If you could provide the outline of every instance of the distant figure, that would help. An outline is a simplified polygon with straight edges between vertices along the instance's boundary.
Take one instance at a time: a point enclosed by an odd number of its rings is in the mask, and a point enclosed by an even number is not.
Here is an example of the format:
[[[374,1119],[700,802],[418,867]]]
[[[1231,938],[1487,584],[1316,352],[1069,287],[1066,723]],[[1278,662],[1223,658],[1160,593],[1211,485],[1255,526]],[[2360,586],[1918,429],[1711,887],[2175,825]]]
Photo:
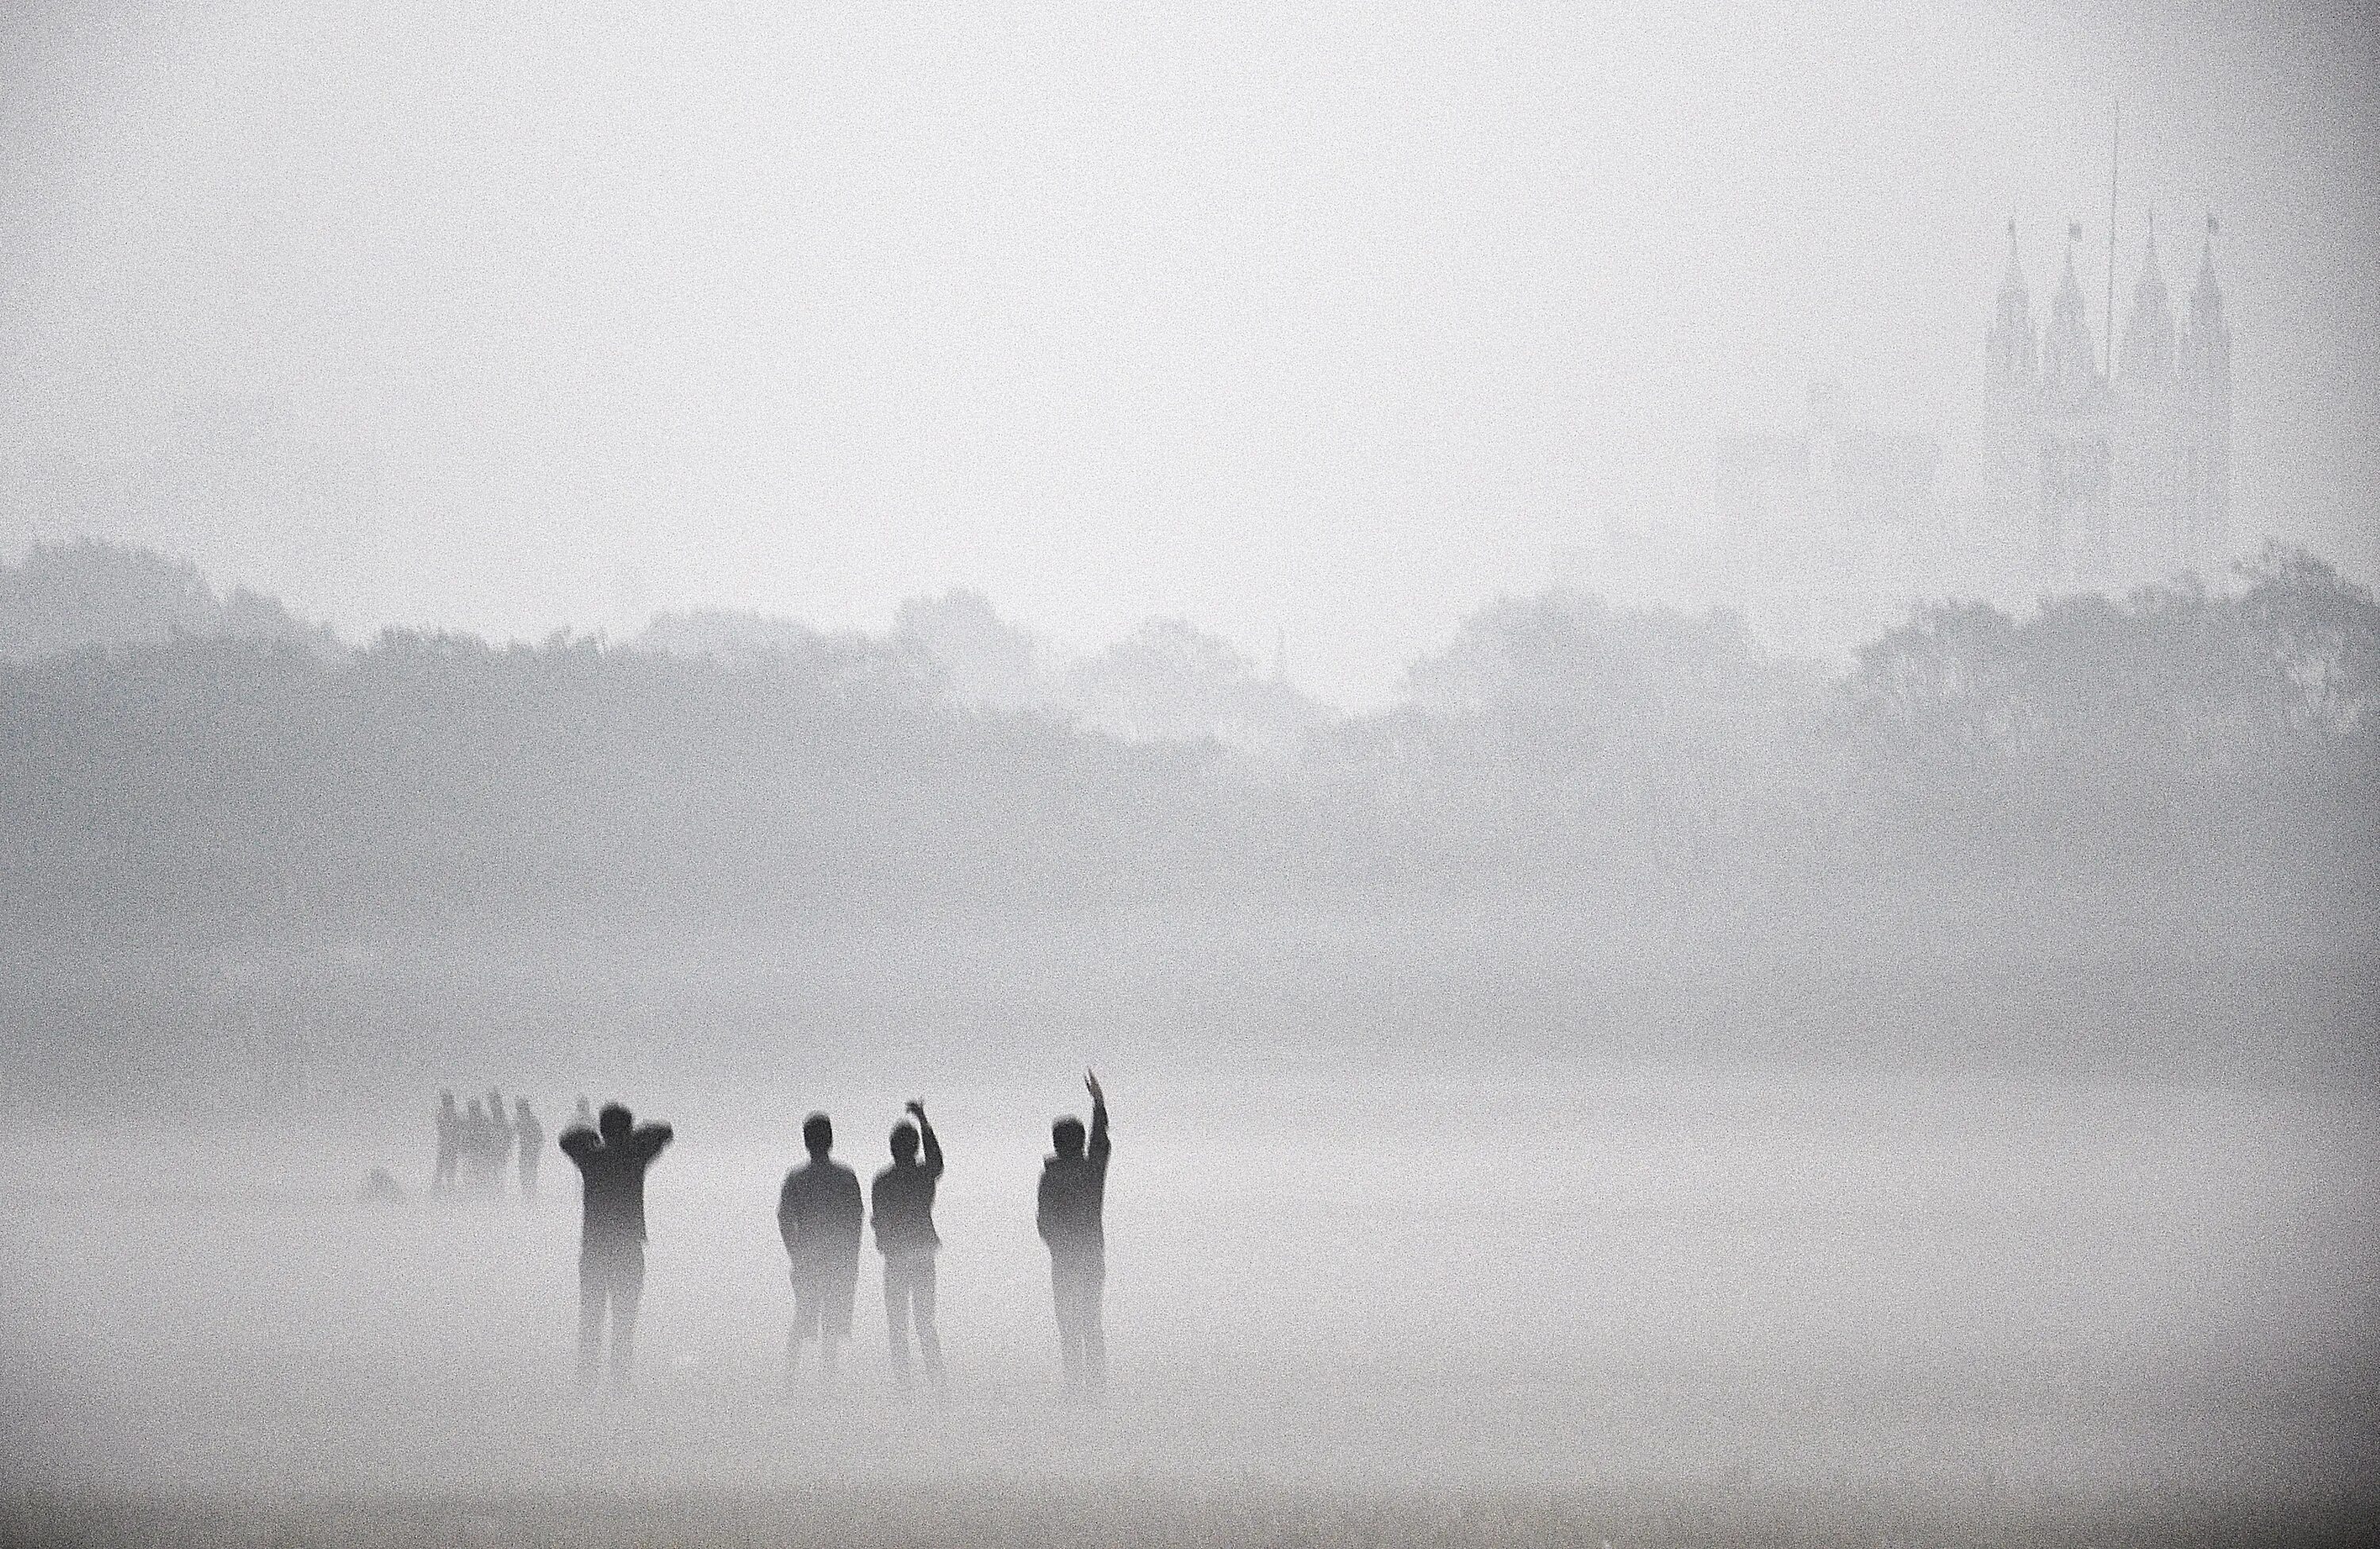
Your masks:
[[[405,1202],[404,1192],[393,1175],[385,1168],[374,1168],[368,1172],[358,1191],[358,1203],[375,1205],[399,1204]]]
[[[1086,1086],[1094,1103],[1087,1154],[1083,1123],[1072,1117],[1059,1119],[1051,1127],[1055,1156],[1047,1158],[1038,1189],[1037,1226],[1050,1253],[1053,1297],[1067,1388],[1094,1397],[1104,1387],[1105,1366],[1101,1305],[1104,1279],[1103,1192],[1111,1145],[1103,1092],[1094,1073],[1086,1071]]]
[[[606,1313],[611,1323],[611,1373],[613,1390],[625,1390],[631,1377],[634,1334],[643,1283],[646,1232],[643,1187],[646,1169],[674,1137],[668,1124],[634,1125],[629,1108],[614,1103],[602,1108],[596,1131],[575,1125],[560,1135],[558,1145],[579,1168],[583,1181],[583,1216],[580,1274],[581,1294],[577,1374],[582,1388],[595,1386]]]
[[[437,1142],[435,1168],[432,1185],[433,1191],[447,1191],[454,1188],[464,1126],[462,1117],[457,1113],[454,1093],[450,1089],[442,1091],[435,1122]]]
[[[486,1176],[484,1182],[488,1192],[500,1196],[504,1192],[505,1172],[512,1155],[514,1133],[506,1116],[505,1104],[499,1092],[492,1087],[487,1095],[487,1110],[489,1120],[486,1146]]]
[[[490,1140],[487,1118],[480,1098],[469,1098],[462,1123],[459,1148],[468,1172],[464,1180],[468,1192],[476,1193],[484,1190]]]
[[[919,1099],[905,1105],[916,1122],[898,1122],[889,1135],[892,1164],[875,1176],[869,1192],[876,1242],[883,1260],[883,1289],[891,1358],[895,1383],[907,1387],[910,1371],[909,1329],[913,1315],[919,1351],[929,1383],[939,1391],[946,1383],[935,1318],[935,1258],[940,1240],[930,1216],[938,1180],[943,1170],[943,1155]],[[925,1160],[917,1160],[921,1138]]]
[[[544,1132],[527,1097],[516,1098],[513,1129],[516,1148],[520,1192],[525,1200],[534,1200],[537,1196]]]
[[[837,1368],[837,1344],[850,1337],[864,1212],[856,1173],[829,1158],[833,1130],[828,1115],[815,1112],[805,1120],[802,1134],[810,1161],[788,1173],[782,1188],[777,1217],[788,1256],[796,1308],[786,1344],[785,1381],[789,1389],[795,1382],[801,1343],[813,1335],[819,1337],[821,1386],[831,1386]]]

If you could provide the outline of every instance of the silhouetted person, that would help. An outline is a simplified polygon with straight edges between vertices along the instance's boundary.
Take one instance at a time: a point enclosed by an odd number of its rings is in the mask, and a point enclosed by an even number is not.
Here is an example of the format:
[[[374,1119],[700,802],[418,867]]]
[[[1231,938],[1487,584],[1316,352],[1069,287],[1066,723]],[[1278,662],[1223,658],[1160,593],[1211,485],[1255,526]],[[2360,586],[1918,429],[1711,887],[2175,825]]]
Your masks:
[[[613,1388],[625,1389],[631,1379],[634,1333],[643,1283],[646,1232],[643,1187],[646,1169],[674,1137],[666,1124],[634,1125],[629,1108],[613,1103],[602,1109],[596,1131],[575,1125],[559,1136],[559,1146],[581,1170],[584,1200],[580,1270],[581,1296],[577,1372],[582,1387],[595,1386],[606,1314],[611,1323],[611,1373]]]
[[[1094,1073],[1086,1071],[1086,1086],[1094,1103],[1087,1152],[1083,1123],[1072,1117],[1062,1118],[1051,1126],[1055,1155],[1047,1158],[1038,1189],[1037,1227],[1050,1252],[1053,1300],[1060,1335],[1064,1374],[1069,1388],[1095,1395],[1103,1387],[1105,1368],[1101,1302],[1104,1281],[1103,1193],[1111,1145],[1103,1092]]]
[[[459,1148],[464,1164],[468,1170],[465,1182],[469,1192],[476,1192],[485,1190],[487,1159],[490,1142],[487,1118],[480,1099],[475,1097],[468,1100],[461,1128]]]
[[[451,1190],[455,1186],[457,1164],[464,1131],[464,1120],[456,1109],[455,1095],[451,1090],[442,1091],[436,1120],[437,1149],[432,1191]]]
[[[506,1118],[505,1105],[498,1091],[492,1088],[487,1095],[488,1125],[485,1186],[491,1193],[500,1195],[504,1192],[504,1177],[512,1154],[514,1132]]]
[[[516,1099],[514,1129],[517,1157],[520,1192],[524,1199],[533,1200],[537,1194],[544,1131],[526,1097]]]
[[[870,1197],[876,1242],[883,1260],[883,1290],[891,1359],[896,1383],[907,1386],[910,1369],[909,1329],[913,1317],[919,1351],[929,1382],[939,1390],[945,1379],[935,1318],[935,1257],[940,1240],[930,1217],[938,1180],[943,1170],[943,1154],[919,1099],[905,1105],[917,1122],[898,1122],[889,1135],[892,1162],[871,1180]],[[917,1159],[922,1137],[924,1160]]]
[[[777,1217],[788,1256],[796,1306],[786,1346],[785,1381],[794,1384],[802,1341],[818,1337],[822,1386],[832,1381],[836,1370],[838,1343],[850,1336],[864,1211],[856,1173],[828,1157],[832,1143],[832,1124],[824,1113],[812,1113],[803,1124],[803,1140],[810,1160],[789,1172],[782,1188]]]

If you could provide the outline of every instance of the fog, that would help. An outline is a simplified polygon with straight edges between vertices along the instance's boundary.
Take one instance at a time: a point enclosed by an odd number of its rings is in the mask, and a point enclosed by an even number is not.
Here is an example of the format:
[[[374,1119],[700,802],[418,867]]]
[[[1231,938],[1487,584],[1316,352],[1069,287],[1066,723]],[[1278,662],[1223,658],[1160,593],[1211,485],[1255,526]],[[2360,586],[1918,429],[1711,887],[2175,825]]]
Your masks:
[[[2312,6],[1724,6],[770,8],[90,5],[0,13],[0,1544],[2360,1543],[2380,1519],[2380,86],[2368,17]],[[866,1237],[831,1175],[780,1192],[818,1110],[865,1188],[918,1100],[949,1166],[897,1174],[891,1239]],[[483,1186],[440,1095],[534,1105],[541,1190]],[[880,1284],[935,1277],[948,1385],[899,1383]],[[786,1380],[788,1325],[832,1328],[853,1251],[856,1311],[838,1381]],[[581,1325],[642,1290],[633,1361]]]
[[[1799,433],[1807,389],[1830,380],[1860,418],[1942,442],[1947,502],[1979,418],[1980,363],[2013,215],[2042,316],[2074,221],[2092,331],[2105,340],[2110,106],[2125,104],[2117,301],[2128,303],[2152,211],[2179,297],[2211,210],[2238,333],[2237,551],[2277,536],[2372,576],[2380,324],[2365,258],[2380,236],[2371,22],[2357,7],[2204,5],[2152,16],[2063,6],[1576,6],[1109,7],[1093,19],[1004,2],[930,19],[891,7],[578,6],[565,18],[410,0],[366,7],[18,5],[0,26],[0,197],[8,212],[0,389],[11,431],[0,542],[94,534],[159,546],[360,635],[392,623],[534,639],[565,626],[633,635],[653,611],[723,605],[880,629],[905,598],[972,586],[1029,627],[1092,650],[1148,616],[1188,616],[1264,660],[1284,629],[1297,681],[1330,702],[1369,708],[1479,600],[1539,587],[1579,553],[1595,586],[1676,602],[1742,601],[1769,564],[1711,529],[1712,445],[1729,433]],[[1610,551],[1646,539],[1693,563],[1616,567]],[[1833,564],[1802,557],[1793,578],[1823,589]]]

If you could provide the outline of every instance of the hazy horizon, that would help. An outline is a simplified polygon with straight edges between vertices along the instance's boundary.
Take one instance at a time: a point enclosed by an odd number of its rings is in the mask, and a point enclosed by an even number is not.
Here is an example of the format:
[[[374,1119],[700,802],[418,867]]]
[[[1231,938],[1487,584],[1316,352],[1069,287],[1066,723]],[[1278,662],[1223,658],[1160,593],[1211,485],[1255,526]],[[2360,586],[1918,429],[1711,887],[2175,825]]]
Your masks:
[[[2154,209],[2168,282],[2187,288],[2208,210],[2238,336],[2234,547],[2283,537],[2370,577],[2380,551],[2365,493],[2380,475],[2380,311],[2362,259],[2380,236],[2380,77],[2351,13],[2204,6],[2166,23],[2009,5],[1973,14],[1860,0],[1795,14],[1500,7],[1461,14],[1109,11],[1087,19],[1002,5],[927,25],[889,13],[724,8],[658,20],[620,6],[540,22],[428,3],[350,12],[31,6],[0,26],[0,145],[7,191],[0,402],[18,428],[0,464],[0,544],[88,534],[153,544],[357,635],[394,623],[534,639],[564,626],[629,634],[653,611],[719,606],[880,629],[903,598],[975,586],[1016,623],[1084,649],[1155,615],[1189,617],[1264,664],[1285,630],[1293,680],[1350,708],[1378,704],[1407,662],[1499,592],[1535,590],[1606,522],[1688,546],[1706,522],[1713,439],[1734,430],[1792,430],[1811,381],[1837,381],[1854,414],[1939,438],[1955,493],[2011,214],[2039,312],[2076,219],[2093,329],[2104,336],[2108,108],[2124,104],[2119,310]],[[1738,577],[1718,565],[1676,601],[1722,600]]]

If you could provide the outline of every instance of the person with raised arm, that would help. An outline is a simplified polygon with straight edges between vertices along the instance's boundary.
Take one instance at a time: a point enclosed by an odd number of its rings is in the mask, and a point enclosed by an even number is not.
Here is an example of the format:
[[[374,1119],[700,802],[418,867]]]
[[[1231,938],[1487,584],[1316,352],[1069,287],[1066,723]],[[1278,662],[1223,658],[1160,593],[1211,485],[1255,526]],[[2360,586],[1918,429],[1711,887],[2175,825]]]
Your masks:
[[[1092,1100],[1092,1119],[1087,1144],[1083,1123],[1070,1115],[1052,1123],[1053,1156],[1047,1158],[1038,1192],[1037,1227],[1050,1253],[1053,1301],[1059,1328],[1063,1374],[1069,1391],[1096,1398],[1105,1385],[1105,1355],[1101,1307],[1105,1273],[1103,1216],[1104,1181],[1111,1151],[1108,1115],[1102,1089],[1094,1072],[1087,1071],[1085,1085]]]
[[[883,1290],[890,1353],[894,1381],[905,1389],[910,1380],[909,1329],[914,1320],[917,1347],[929,1382],[939,1392],[946,1385],[936,1320],[935,1261],[940,1240],[931,1216],[937,1182],[944,1168],[943,1152],[919,1099],[912,1099],[905,1107],[916,1122],[898,1121],[889,1135],[892,1163],[872,1179],[870,1195],[875,1240],[883,1260]]]
[[[607,1313],[611,1336],[610,1364],[613,1389],[625,1390],[631,1379],[634,1334],[641,1299],[647,1231],[644,1204],[644,1179],[647,1168],[674,1137],[667,1124],[636,1125],[629,1108],[613,1102],[603,1107],[594,1130],[575,1123],[559,1136],[558,1146],[579,1168],[583,1182],[583,1201],[577,1374],[582,1388],[596,1386]]]

